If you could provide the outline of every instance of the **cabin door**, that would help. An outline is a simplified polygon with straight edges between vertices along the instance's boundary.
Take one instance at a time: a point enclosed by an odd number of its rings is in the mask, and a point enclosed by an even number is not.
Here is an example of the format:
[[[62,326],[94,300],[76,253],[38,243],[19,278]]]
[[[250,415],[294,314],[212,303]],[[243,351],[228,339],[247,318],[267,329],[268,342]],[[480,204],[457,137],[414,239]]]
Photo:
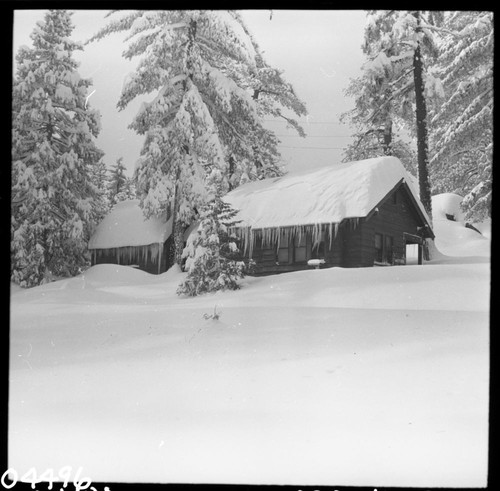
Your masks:
[[[421,237],[412,234],[404,233],[404,234],[406,265],[416,264],[421,265],[423,262],[423,241]]]

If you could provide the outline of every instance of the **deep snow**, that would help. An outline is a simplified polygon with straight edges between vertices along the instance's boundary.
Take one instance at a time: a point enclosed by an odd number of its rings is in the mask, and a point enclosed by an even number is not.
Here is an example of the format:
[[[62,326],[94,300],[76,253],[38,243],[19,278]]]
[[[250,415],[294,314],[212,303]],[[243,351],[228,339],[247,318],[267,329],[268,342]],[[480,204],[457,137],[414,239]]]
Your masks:
[[[99,265],[76,277],[25,290],[11,290],[10,400],[9,405],[9,466],[21,473],[35,466],[39,474],[48,468],[79,467],[94,481],[259,483],[374,486],[475,487],[486,486],[488,439],[490,240],[456,222],[441,220],[439,200],[434,202],[436,244],[443,255],[423,266],[312,270],[262,278],[245,278],[242,290],[183,299],[174,294],[183,274],[174,268],[158,277],[125,266]],[[220,314],[219,320],[207,319],[215,311]]]

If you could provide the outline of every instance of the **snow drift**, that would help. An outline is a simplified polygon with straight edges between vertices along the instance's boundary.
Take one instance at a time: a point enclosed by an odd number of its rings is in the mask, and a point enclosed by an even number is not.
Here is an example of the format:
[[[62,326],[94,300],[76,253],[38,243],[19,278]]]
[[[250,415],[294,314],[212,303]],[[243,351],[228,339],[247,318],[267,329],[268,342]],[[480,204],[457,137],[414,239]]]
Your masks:
[[[448,244],[447,255],[424,265],[353,269],[333,268],[245,279],[241,290],[187,298],[178,297],[175,292],[184,275],[176,267],[159,276],[116,265],[95,265],[80,276],[29,289],[11,291],[11,324],[8,451],[8,465],[21,475],[34,466],[38,476],[48,468],[83,467],[83,474],[96,482],[226,483],[392,487],[485,487],[488,461],[489,334],[489,239],[457,222],[440,219],[439,199],[435,201],[437,243]],[[468,257],[458,255],[456,247],[469,251]],[[221,315],[217,321],[207,317],[216,311]]]

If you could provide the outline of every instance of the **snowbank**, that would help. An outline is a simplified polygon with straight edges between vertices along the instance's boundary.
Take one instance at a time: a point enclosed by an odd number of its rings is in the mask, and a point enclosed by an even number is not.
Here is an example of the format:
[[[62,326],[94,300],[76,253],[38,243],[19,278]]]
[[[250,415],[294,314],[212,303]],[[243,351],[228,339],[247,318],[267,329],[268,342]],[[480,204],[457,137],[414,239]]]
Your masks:
[[[139,200],[126,200],[115,205],[111,211],[98,226],[89,242],[89,249],[103,249],[116,248],[130,246],[139,246],[153,244],[162,244],[170,235],[172,231],[172,221],[153,217],[146,220],[139,205]]]
[[[79,276],[11,294],[8,465],[22,475],[34,466],[38,470],[84,467],[82,473],[95,483],[144,482],[275,484],[333,486],[481,488],[487,484],[489,400],[489,240],[459,223],[441,219],[444,210],[453,210],[455,197],[435,201],[436,243],[447,244],[453,261],[411,266],[349,269],[332,268],[245,279],[241,290],[184,298],[174,293],[185,274],[175,267],[158,276],[127,267],[114,265],[96,265]],[[457,253],[470,247],[475,256],[461,257]],[[217,321],[205,318],[216,310],[221,315]]]
[[[464,215],[460,207],[462,197],[453,193],[443,193],[432,197],[433,223],[433,230],[436,236],[435,240],[435,244],[440,253],[449,257],[468,257],[475,256],[489,258],[491,253],[490,229],[489,227],[490,221],[473,225],[481,232],[485,235],[465,226]],[[447,257],[439,257],[438,261],[446,261]]]
[[[54,289],[59,282],[12,295],[9,412],[9,465],[21,474],[36,466],[38,476],[45,468],[80,467],[96,483],[151,482],[432,487],[481,487],[485,486],[488,440],[488,263],[380,268],[311,270],[263,278],[248,278],[242,290],[185,299],[175,296],[181,273],[175,269],[157,277],[128,268],[94,266],[85,273],[87,289]],[[219,321],[204,318],[215,310],[221,314]]]
[[[453,218],[457,222],[464,222],[464,214],[461,209],[460,205],[463,199],[461,196],[453,193],[444,193],[432,196],[432,200],[433,220],[442,220],[449,219],[446,215]]]

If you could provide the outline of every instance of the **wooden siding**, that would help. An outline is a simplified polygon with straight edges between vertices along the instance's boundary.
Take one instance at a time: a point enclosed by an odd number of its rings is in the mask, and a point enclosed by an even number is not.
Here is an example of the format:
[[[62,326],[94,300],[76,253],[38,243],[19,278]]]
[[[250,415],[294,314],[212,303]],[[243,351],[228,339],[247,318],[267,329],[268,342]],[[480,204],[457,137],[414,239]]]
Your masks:
[[[361,264],[364,266],[372,266],[375,261],[375,233],[379,233],[384,236],[389,236],[393,238],[393,252],[396,258],[405,258],[406,254],[406,242],[404,236],[404,232],[414,235],[420,235],[419,228],[423,225],[410,200],[405,188],[402,186],[395,190],[395,202],[392,194],[378,207],[379,211],[371,216],[368,220],[362,222],[361,227],[361,237],[362,253]]]
[[[344,236],[348,237],[354,226],[347,222],[339,226],[336,236],[330,240],[330,236],[328,232],[328,227],[323,227],[324,238],[323,247],[320,254],[317,250],[313,250],[313,245],[312,234],[306,232],[306,259],[303,261],[295,261],[293,239],[289,241],[287,249],[288,251],[288,261],[284,262],[278,262],[278,251],[276,246],[269,246],[263,247],[257,242],[254,247],[252,258],[256,264],[254,275],[261,275],[312,269],[313,267],[307,264],[307,260],[316,258],[325,260],[325,264],[321,265],[321,268],[337,266],[342,266],[342,259],[345,253]]]
[[[369,267],[374,265],[376,257],[375,242],[375,233],[381,234],[385,240],[386,236],[392,237],[392,247],[391,262],[395,264],[404,264],[406,253],[406,242],[404,234],[410,234],[414,236],[421,236],[421,228],[424,224],[409,195],[405,185],[401,184],[385,197],[374,212],[369,214],[367,218],[359,218],[358,222],[345,219],[339,226],[335,237],[330,244],[330,238],[327,231],[327,226],[323,228],[325,235],[325,244],[323,257],[326,263],[320,267]],[[289,261],[278,263],[277,247],[263,247],[257,243],[254,248],[253,259],[256,263],[255,274],[260,275],[302,270],[312,268],[307,264],[307,260],[313,258],[311,234],[306,234],[306,262],[294,262],[293,253],[293,240],[288,245],[288,253]]]

